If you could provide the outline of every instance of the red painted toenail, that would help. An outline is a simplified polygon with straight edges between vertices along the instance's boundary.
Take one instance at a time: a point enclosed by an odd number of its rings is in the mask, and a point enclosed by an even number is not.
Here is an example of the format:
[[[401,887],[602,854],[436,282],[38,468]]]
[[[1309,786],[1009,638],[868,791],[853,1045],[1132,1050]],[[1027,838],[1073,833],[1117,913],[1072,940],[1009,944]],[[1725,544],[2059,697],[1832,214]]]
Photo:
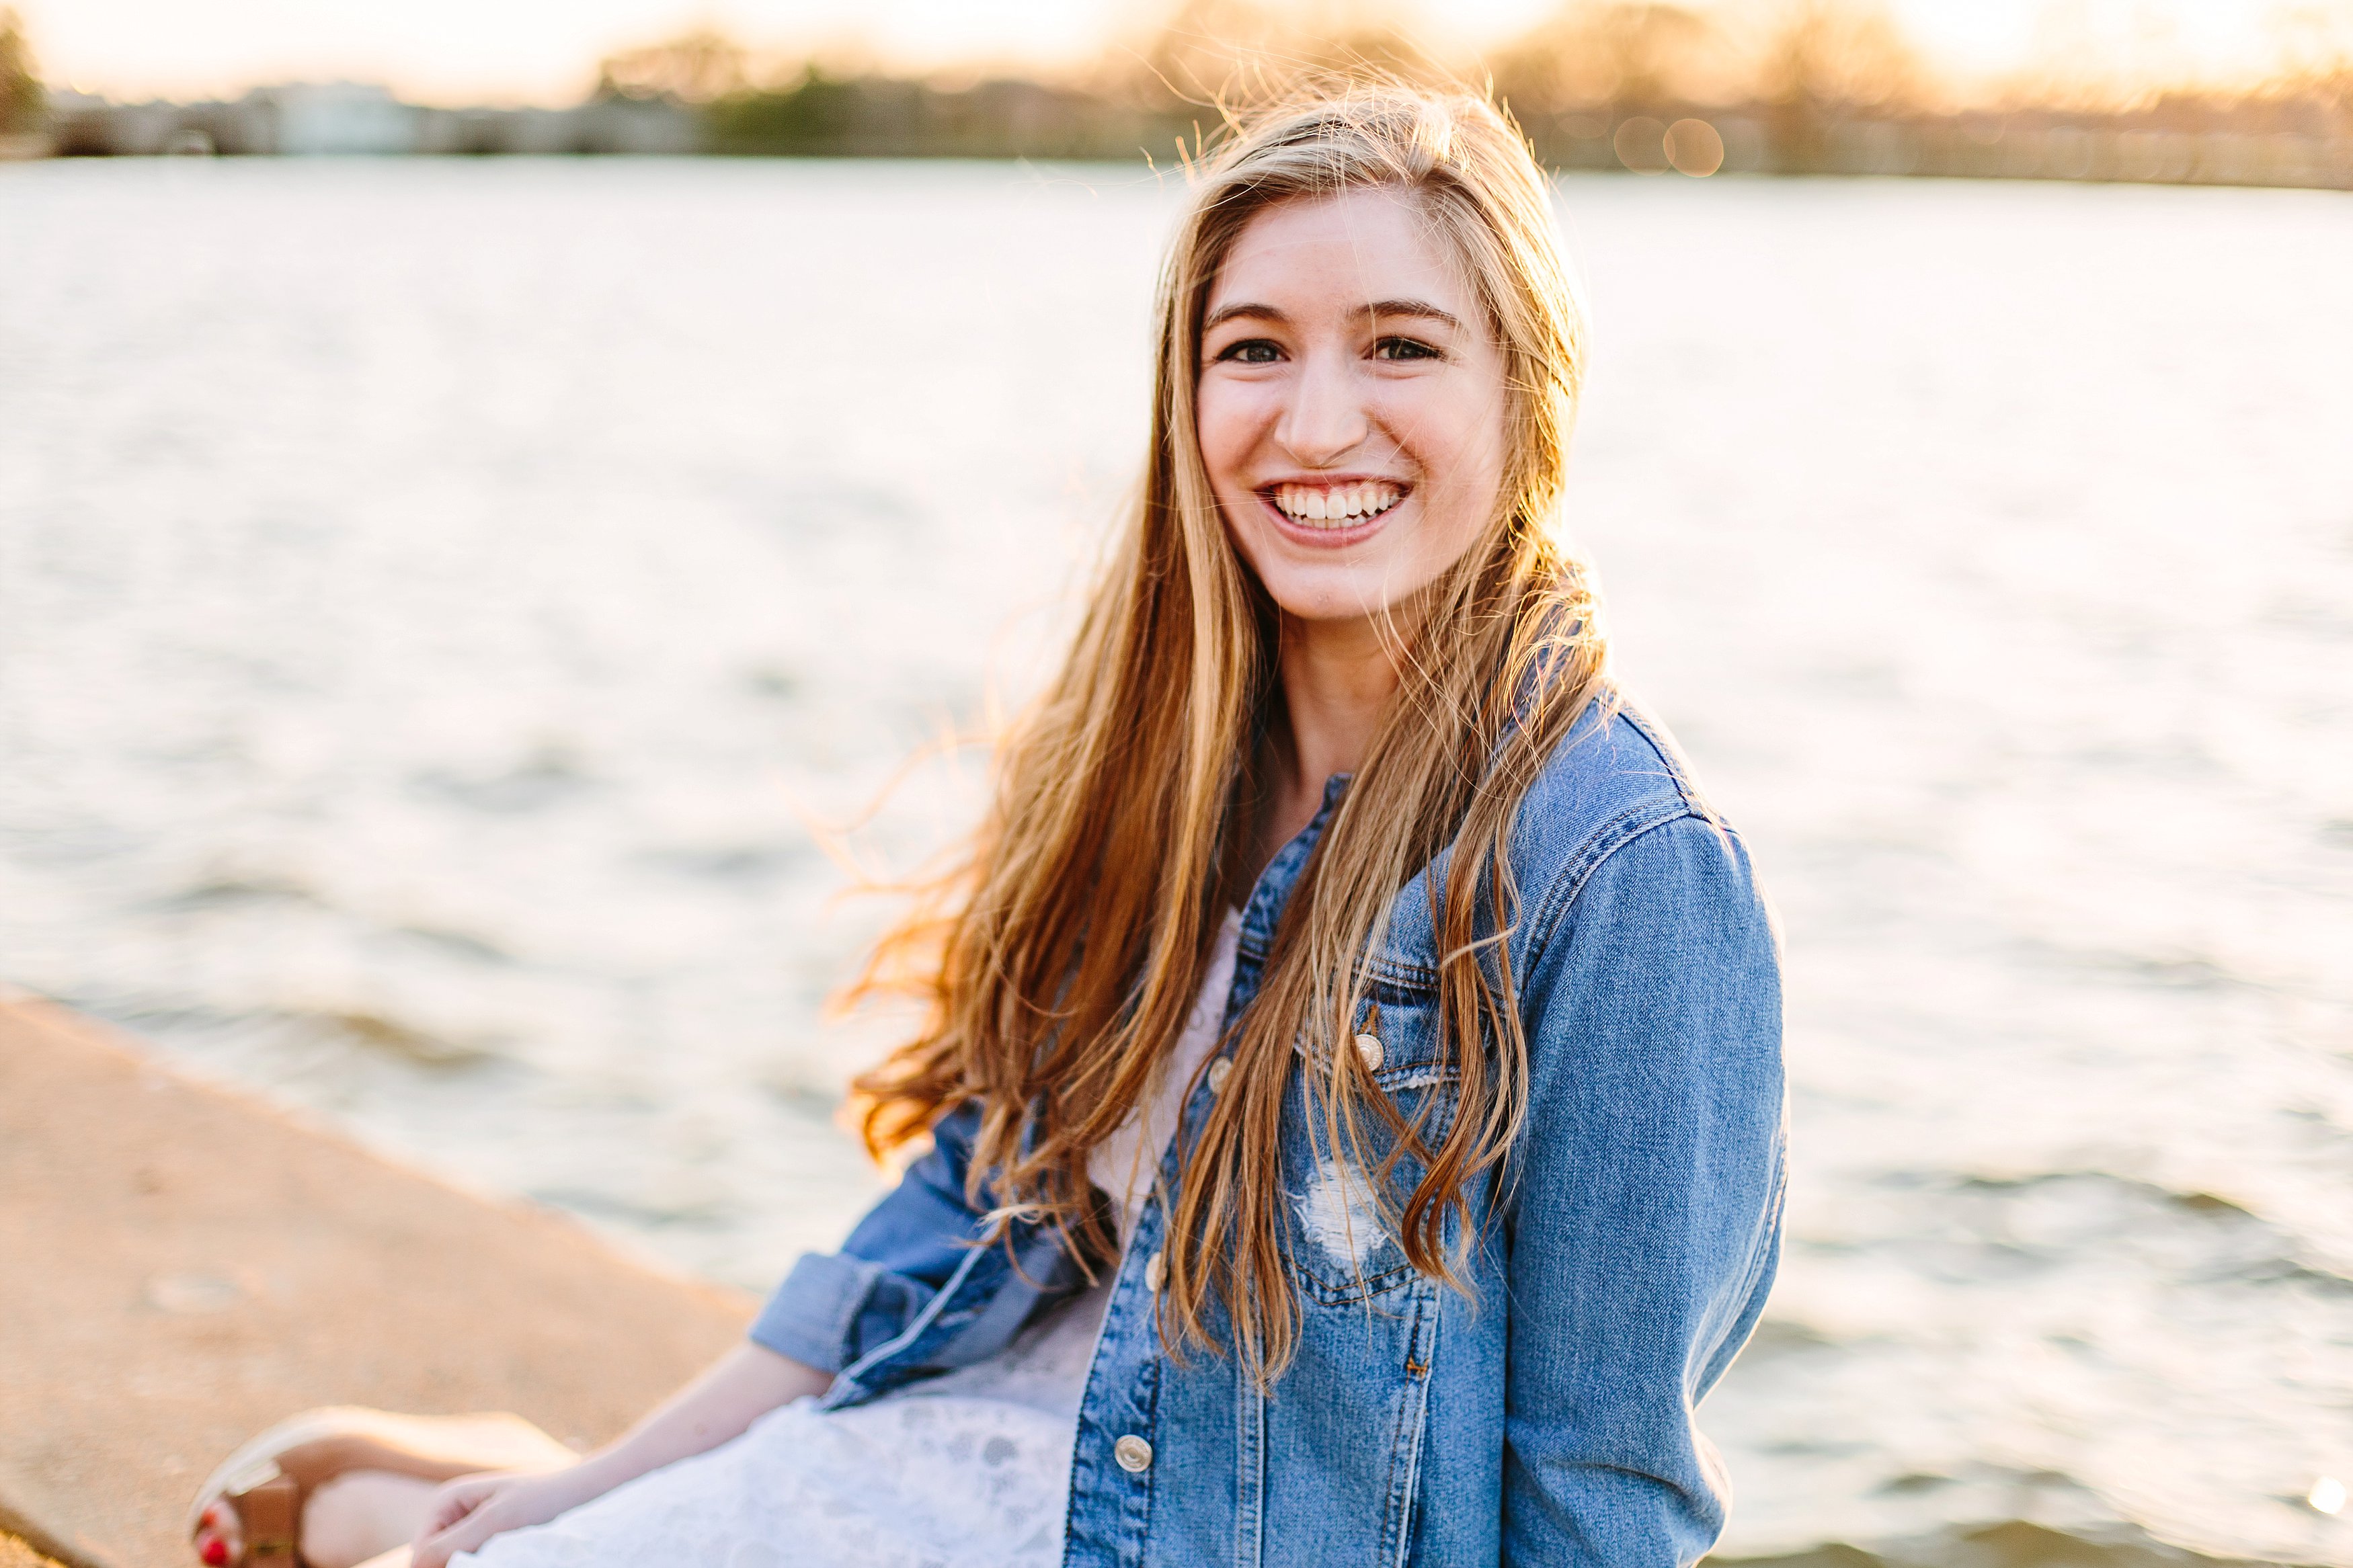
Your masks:
[[[200,1559],[210,1568],[223,1568],[228,1558],[228,1551],[226,1540],[217,1535],[208,1535],[204,1539],[200,1551]]]

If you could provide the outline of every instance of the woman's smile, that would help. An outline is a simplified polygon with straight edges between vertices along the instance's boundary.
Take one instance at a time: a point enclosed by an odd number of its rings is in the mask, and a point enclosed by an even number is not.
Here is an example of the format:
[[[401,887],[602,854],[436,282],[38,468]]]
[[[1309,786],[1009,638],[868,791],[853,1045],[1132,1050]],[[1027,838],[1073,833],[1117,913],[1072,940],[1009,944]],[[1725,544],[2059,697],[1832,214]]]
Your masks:
[[[1280,480],[1258,487],[1256,491],[1278,529],[1292,541],[1314,548],[1343,548],[1370,539],[1393,516],[1413,490],[1410,484],[1397,479],[1345,476]]]

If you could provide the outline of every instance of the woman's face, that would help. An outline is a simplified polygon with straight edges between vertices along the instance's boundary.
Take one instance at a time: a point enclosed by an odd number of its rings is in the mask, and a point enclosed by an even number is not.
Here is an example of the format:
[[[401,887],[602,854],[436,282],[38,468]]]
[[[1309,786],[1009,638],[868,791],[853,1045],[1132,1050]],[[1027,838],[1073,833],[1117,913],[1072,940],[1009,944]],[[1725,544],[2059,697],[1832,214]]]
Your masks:
[[[1231,537],[1278,605],[1310,623],[1359,619],[1399,605],[1432,582],[1472,544],[1494,516],[1505,462],[1505,360],[1461,267],[1409,194],[1375,187],[1283,202],[1260,214],[1240,232],[1207,299],[1197,416],[1202,457]]]

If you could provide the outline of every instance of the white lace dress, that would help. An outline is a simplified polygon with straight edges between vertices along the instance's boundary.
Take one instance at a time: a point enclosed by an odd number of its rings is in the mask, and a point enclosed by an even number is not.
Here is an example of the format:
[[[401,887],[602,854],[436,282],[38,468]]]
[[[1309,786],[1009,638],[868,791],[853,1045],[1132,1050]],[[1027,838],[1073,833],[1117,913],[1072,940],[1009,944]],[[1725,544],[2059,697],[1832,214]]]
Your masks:
[[[1039,1317],[997,1356],[841,1410],[825,1411],[807,1398],[768,1413],[734,1441],[646,1475],[547,1524],[494,1538],[456,1563],[481,1568],[638,1568],[649,1563],[731,1568],[1041,1568],[1061,1562],[1068,1475],[1080,1407],[1110,1289],[1108,1281]],[[1175,1130],[1181,1093],[1215,1042],[1232,974],[1240,921],[1229,911],[1197,1007],[1143,1110],[1090,1158],[1095,1184],[1123,1202],[1124,1233],[1145,1201],[1153,1171]]]

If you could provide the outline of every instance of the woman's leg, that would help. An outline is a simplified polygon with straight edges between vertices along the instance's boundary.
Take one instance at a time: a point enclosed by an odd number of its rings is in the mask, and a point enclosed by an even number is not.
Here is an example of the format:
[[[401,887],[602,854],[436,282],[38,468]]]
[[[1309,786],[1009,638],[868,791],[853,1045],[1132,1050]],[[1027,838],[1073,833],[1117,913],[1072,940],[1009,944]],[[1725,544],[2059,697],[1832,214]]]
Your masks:
[[[405,1568],[408,1545],[425,1521],[438,1483],[382,1470],[358,1469],[327,1479],[311,1491],[301,1512],[299,1530],[300,1552],[308,1568],[378,1568],[376,1560],[396,1551],[400,1568]],[[222,1510],[217,1532],[223,1543],[222,1562],[239,1562],[243,1548],[241,1527],[234,1510]],[[381,1568],[396,1568],[387,1561]]]
[[[424,1523],[438,1484],[383,1470],[354,1470],[324,1482],[312,1492],[303,1511],[300,1537],[301,1554],[311,1568],[354,1568],[393,1549],[404,1552]]]
[[[426,1416],[336,1405],[302,1412],[256,1436],[216,1467],[192,1506],[191,1544],[195,1560],[213,1568],[246,1563],[249,1554],[269,1564],[286,1562],[299,1552],[316,1568],[350,1568],[416,1537],[439,1483],[468,1474],[535,1472],[568,1468],[577,1461],[572,1450],[518,1415],[501,1413]]]

